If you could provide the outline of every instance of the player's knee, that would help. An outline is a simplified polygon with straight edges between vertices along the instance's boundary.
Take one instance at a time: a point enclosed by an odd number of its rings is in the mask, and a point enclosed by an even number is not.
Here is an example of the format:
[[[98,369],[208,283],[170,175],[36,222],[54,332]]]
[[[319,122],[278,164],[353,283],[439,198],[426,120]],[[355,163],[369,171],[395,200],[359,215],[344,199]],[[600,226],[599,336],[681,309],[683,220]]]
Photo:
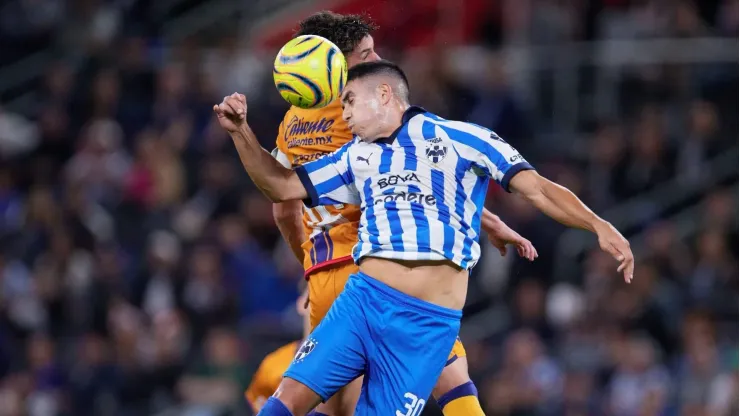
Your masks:
[[[277,390],[271,398],[283,405],[292,415],[305,415],[315,407],[321,400],[318,394],[303,384],[293,379],[285,377],[281,382]],[[276,415],[282,415],[282,413],[273,413]],[[274,406],[279,407],[276,403]]]
[[[433,390],[433,396],[438,400],[444,395],[454,389],[471,381],[468,372],[467,361],[465,357],[458,357],[445,367],[436,384]]]

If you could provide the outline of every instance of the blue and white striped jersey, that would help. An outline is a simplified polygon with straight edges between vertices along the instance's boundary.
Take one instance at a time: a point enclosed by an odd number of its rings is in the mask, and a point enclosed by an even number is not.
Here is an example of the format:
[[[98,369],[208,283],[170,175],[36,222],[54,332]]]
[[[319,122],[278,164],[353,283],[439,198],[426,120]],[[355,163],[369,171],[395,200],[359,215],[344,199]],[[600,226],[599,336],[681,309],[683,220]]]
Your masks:
[[[365,256],[404,260],[450,260],[464,269],[471,269],[480,257],[479,239],[481,216],[490,177],[508,191],[508,183],[517,172],[533,168],[517,151],[488,129],[469,123],[445,120],[418,107],[410,107],[404,115],[402,125],[389,137],[368,144],[357,137],[334,153],[295,169],[309,195],[305,202],[308,207],[341,203],[361,205],[362,212],[358,242],[353,251],[355,263]]]

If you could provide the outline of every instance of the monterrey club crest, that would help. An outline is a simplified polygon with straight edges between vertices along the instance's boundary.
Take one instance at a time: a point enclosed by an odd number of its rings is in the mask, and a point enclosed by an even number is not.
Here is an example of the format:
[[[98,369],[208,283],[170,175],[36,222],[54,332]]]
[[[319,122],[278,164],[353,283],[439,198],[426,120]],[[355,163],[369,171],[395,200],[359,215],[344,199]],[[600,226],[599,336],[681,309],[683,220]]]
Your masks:
[[[426,148],[426,156],[432,163],[436,164],[442,161],[446,157],[448,150],[447,146],[443,142],[441,138],[434,138],[427,141]]]
[[[294,358],[294,362],[300,362],[304,360],[316,347],[318,343],[315,339],[307,338],[300,347],[297,352]]]

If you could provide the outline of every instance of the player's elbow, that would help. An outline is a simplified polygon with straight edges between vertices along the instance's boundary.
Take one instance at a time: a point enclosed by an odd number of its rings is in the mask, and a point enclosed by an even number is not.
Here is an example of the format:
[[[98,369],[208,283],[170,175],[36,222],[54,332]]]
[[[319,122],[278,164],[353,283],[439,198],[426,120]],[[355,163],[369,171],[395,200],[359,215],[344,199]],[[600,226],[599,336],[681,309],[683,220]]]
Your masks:
[[[510,189],[527,200],[531,203],[534,203],[546,198],[547,188],[549,181],[532,170],[526,170],[518,173],[510,180]]]
[[[300,201],[290,200],[286,200],[284,201],[273,201],[273,218],[277,224],[281,224],[294,221],[302,216],[302,209]]]

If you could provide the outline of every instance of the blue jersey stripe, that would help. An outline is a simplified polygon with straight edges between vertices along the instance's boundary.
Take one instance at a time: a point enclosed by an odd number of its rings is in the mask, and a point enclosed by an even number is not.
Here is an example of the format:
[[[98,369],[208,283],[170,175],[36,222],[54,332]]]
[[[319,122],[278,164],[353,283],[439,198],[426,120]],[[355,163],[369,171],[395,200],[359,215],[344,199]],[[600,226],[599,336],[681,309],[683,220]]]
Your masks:
[[[422,124],[422,134],[425,139],[431,139],[435,137],[436,136],[435,129],[435,124],[425,120]]]
[[[436,200],[439,214],[439,218],[444,227],[444,236],[443,251],[445,258],[453,259],[454,233],[453,228],[449,226],[450,222],[450,209],[444,201],[445,190],[444,179],[444,173],[439,170],[433,169],[431,173],[432,193]]]
[[[480,236],[481,232],[481,219],[482,213],[485,203],[486,195],[489,183],[489,177],[478,177],[471,196],[477,209],[476,216],[475,214],[471,225],[476,234]]]
[[[475,240],[466,237],[466,251],[463,252],[464,258],[461,267],[466,268],[471,261],[478,261],[471,256],[472,246],[479,241],[481,233],[481,223],[482,211],[484,207],[489,181],[489,177],[478,177],[472,191],[471,197],[476,207],[476,211],[472,218],[471,228],[475,233]]]
[[[423,205],[417,202],[415,202],[410,204],[410,206],[416,229],[417,250],[420,252],[430,252],[430,234],[429,225]],[[421,191],[419,187],[415,185],[409,185],[408,190],[409,192],[420,193]]]
[[[391,233],[390,237],[390,241],[394,251],[399,252],[405,252],[403,242],[403,229],[398,211],[397,204],[394,200],[391,202],[384,202],[385,206],[385,209],[389,223]]]
[[[404,170],[411,171],[416,171],[417,165],[416,148],[411,139],[408,133],[408,128],[404,128],[397,136],[398,143],[402,146],[404,153]]]
[[[393,150],[392,146],[388,145],[382,145],[381,161],[378,169],[380,174],[382,174],[390,172],[391,164],[392,162]]]
[[[403,239],[403,230],[398,212],[397,204],[394,200],[390,202],[382,202],[390,227],[390,240],[393,250],[397,252],[404,252]],[[390,145],[382,145],[381,161],[379,168],[379,174],[389,173],[391,168],[393,153],[393,147]],[[395,192],[395,187],[387,190],[391,193]]]
[[[467,236],[470,225],[465,222],[465,201],[468,196],[465,192],[462,181],[463,178],[467,169],[467,161],[461,157],[458,157],[455,170],[455,174],[458,179],[456,182],[455,203],[455,215],[459,218],[460,226],[459,232],[464,236],[463,241],[462,258],[467,259],[470,254],[473,242],[471,238]]]
[[[371,245],[371,250],[374,252],[380,248],[379,237],[379,231],[376,222],[375,208],[372,196],[371,179],[366,179],[363,189],[365,206],[364,214],[366,219],[369,237],[369,241]]]

